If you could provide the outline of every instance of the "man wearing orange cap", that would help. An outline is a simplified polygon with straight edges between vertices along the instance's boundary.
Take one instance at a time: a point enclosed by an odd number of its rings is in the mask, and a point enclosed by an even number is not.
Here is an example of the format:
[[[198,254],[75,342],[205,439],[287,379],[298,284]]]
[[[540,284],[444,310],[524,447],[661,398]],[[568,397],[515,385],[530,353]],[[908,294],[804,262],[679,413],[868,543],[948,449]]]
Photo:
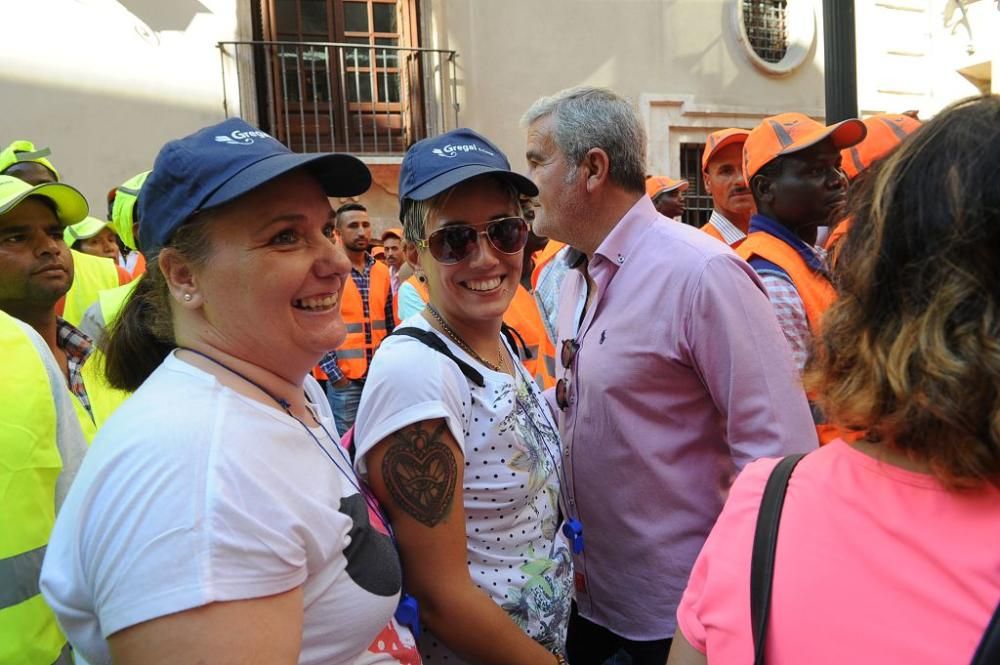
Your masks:
[[[819,332],[820,317],[836,297],[826,271],[825,255],[815,248],[818,227],[827,224],[841,212],[846,202],[846,179],[841,169],[841,151],[860,143],[867,130],[861,120],[847,120],[827,127],[799,113],[787,113],[765,119],[747,137],[743,150],[743,170],[758,210],[751,218],[748,237],[737,250],[737,254],[749,262],[759,275],[767,290],[779,323],[791,347],[794,360],[800,370],[804,368],[813,336]]]
[[[653,202],[654,206],[660,214],[671,219],[675,219],[684,213],[685,207],[683,193],[690,187],[686,179],[674,180],[665,176],[647,176],[645,183],[646,193]]]
[[[742,129],[730,128],[713,132],[707,138],[702,160],[705,189],[712,196],[713,208],[710,220],[700,229],[735,249],[746,237],[754,207],[753,198],[742,173],[742,152],[744,143],[750,132]]]
[[[867,129],[867,134],[864,140],[852,147],[842,151],[842,168],[852,185],[862,173],[896,149],[905,139],[920,127],[922,123],[911,115],[901,114],[880,114],[868,118],[863,121]],[[824,248],[829,252],[834,252],[836,247],[845,234],[849,226],[849,220],[845,219],[834,227],[824,243]]]

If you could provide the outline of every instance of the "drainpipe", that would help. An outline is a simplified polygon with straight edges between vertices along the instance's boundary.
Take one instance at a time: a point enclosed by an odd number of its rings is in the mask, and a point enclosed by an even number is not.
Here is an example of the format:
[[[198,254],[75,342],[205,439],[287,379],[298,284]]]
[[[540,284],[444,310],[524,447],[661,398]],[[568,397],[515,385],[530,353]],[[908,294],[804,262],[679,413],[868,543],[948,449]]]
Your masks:
[[[825,117],[827,125],[858,116],[856,61],[855,10],[853,0],[823,0],[824,61],[825,69]]]

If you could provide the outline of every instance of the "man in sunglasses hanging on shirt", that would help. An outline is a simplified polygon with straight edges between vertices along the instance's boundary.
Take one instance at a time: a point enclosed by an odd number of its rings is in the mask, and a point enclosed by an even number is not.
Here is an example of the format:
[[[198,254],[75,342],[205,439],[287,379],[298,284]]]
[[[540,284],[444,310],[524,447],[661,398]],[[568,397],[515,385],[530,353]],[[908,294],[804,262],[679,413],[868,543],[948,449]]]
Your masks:
[[[786,343],[762,286],[752,269],[724,246],[693,227],[670,223],[657,213],[644,188],[646,134],[636,113],[626,101],[606,89],[576,88],[537,101],[526,113],[528,173],[538,187],[541,207],[536,233],[570,244],[586,256],[580,267],[566,274],[559,305],[557,386],[554,393],[569,491],[567,522],[572,524],[576,596],[567,643],[568,660],[575,665],[598,665],[623,648],[637,665],[665,662],[676,626],[676,609],[693,563],[721,508],[726,489],[735,473],[753,459],[816,449],[816,431]]]

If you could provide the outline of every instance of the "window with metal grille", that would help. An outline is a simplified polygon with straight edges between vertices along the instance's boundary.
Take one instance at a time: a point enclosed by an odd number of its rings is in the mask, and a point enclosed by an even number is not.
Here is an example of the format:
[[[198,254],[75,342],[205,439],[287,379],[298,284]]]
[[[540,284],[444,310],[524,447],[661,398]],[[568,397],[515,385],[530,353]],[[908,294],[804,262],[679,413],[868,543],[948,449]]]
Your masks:
[[[713,202],[710,194],[705,191],[704,180],[702,176],[701,160],[705,144],[701,143],[682,143],[680,151],[681,177],[687,180],[690,186],[684,194],[685,208],[682,218],[682,222],[696,227],[700,227],[707,223],[713,209]]]
[[[264,126],[274,117],[274,127],[266,127],[294,150],[308,151],[345,150],[366,153],[402,154],[410,143],[423,136],[422,76],[426,64],[434,65],[419,47],[416,23],[417,0],[253,0],[260,16],[259,34],[264,47],[256,54],[259,75],[266,78],[257,86],[268,94],[264,101],[269,110],[261,120]]]
[[[785,57],[788,47],[788,38],[786,8],[788,0],[743,0],[743,19],[747,37],[754,52],[763,60],[770,63],[778,63]]]

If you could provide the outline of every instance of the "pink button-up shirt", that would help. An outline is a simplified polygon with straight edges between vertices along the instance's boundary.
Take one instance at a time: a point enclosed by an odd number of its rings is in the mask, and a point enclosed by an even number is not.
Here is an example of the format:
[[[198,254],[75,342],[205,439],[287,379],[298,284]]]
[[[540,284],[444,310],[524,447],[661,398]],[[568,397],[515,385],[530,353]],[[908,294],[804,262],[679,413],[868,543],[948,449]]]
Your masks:
[[[657,213],[648,197],[641,197],[604,240],[587,267],[598,292],[580,321],[587,289],[583,273],[572,269],[566,276],[559,307],[559,352],[563,340],[575,338],[581,345],[569,370],[558,367],[558,376],[569,380],[569,408],[558,413],[563,443],[569,517],[581,520],[585,552],[575,557],[580,615],[631,640],[667,639],[675,633],[677,607],[693,563],[723,505],[725,494],[735,472],[754,459],[808,451],[817,447],[816,433],[805,396],[771,306],[756,273],[727,247],[695,228],[667,220]]]

